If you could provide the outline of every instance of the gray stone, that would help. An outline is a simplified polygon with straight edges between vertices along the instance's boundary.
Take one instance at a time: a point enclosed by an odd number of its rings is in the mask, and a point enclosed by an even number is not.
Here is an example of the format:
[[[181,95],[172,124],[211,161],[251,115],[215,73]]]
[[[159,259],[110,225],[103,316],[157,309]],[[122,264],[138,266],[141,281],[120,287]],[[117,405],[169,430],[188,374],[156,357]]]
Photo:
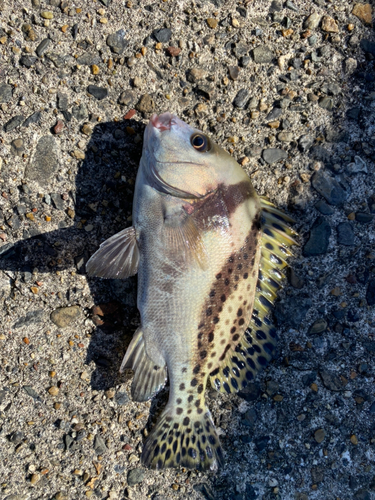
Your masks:
[[[373,215],[369,214],[370,213],[357,212],[355,215],[355,220],[358,222],[365,224],[372,222],[373,218],[374,218]]]
[[[97,455],[103,455],[107,450],[107,448],[103,439],[99,434],[96,434],[94,441],[94,449]]]
[[[16,156],[22,156],[22,154],[25,148],[24,147],[24,142],[22,138],[17,138],[11,142],[11,152]]]
[[[136,97],[135,93],[133,91],[129,90],[124,90],[119,97],[118,101],[120,105],[129,106],[134,104]]]
[[[79,65],[85,65],[90,66],[94,64],[99,64],[101,61],[97,54],[94,54],[86,52],[80,56],[76,59],[76,63]]]
[[[295,12],[299,12],[299,9],[291,0],[287,0],[286,5],[287,8]]]
[[[294,288],[299,289],[303,288],[304,284],[304,279],[299,276],[298,276],[293,268],[294,267],[289,267],[288,270],[288,278],[290,283]]]
[[[42,57],[48,48],[51,42],[52,41],[48,38],[43,39],[38,46],[35,51],[38,56],[38,57]]]
[[[259,46],[252,50],[252,52],[253,58],[255,63],[270,63],[274,60],[274,55],[272,51],[268,47],[264,46]]]
[[[248,100],[249,95],[249,91],[246,89],[244,88],[239,90],[233,102],[233,105],[238,108],[244,108]]]
[[[361,108],[357,106],[347,110],[346,115],[349,119],[351,119],[355,121],[358,121],[361,114]]]
[[[121,29],[116,32],[108,36],[106,42],[113,52],[119,55],[124,51],[129,42],[125,38],[125,33],[126,33],[124,29]]]
[[[324,197],[329,204],[339,206],[343,205],[347,198],[348,194],[339,183],[336,179],[332,177],[329,173],[323,170],[319,170],[313,174],[311,179],[312,185],[317,192]]]
[[[88,93],[90,94],[98,100],[102,100],[107,97],[108,97],[108,89],[103,87],[101,87],[94,85],[89,85],[87,88]]]
[[[368,305],[370,306],[374,306],[375,304],[375,279],[371,279],[368,285],[368,287],[366,293],[366,300]]]
[[[0,84],[0,103],[6,103],[11,101],[13,94],[13,87],[4,83]]]
[[[318,35],[314,34],[312,35],[308,38],[308,42],[310,46],[314,46],[317,42],[317,36]]]
[[[281,149],[277,148],[271,148],[263,150],[262,155],[263,159],[267,162],[265,163],[271,164],[275,163],[281,160],[284,160],[288,158],[288,153],[285,151]]]
[[[40,323],[43,319],[44,312],[43,309],[37,309],[34,311],[30,311],[24,316],[20,318],[14,323],[13,328],[19,328],[22,326],[26,326],[30,325],[34,323]]]
[[[23,115],[17,115],[13,117],[3,126],[3,128],[5,132],[9,132],[19,127],[24,120],[25,119]]]
[[[81,103],[81,104],[72,108],[72,115],[77,121],[81,121],[87,119],[88,117],[88,111],[86,106],[84,105],[86,104]]]
[[[49,52],[51,53],[46,53],[46,57],[54,64],[56,68],[60,68],[64,66],[66,61],[65,62],[65,57],[59,54],[53,53]]]
[[[42,114],[41,111],[36,111],[25,120],[22,125],[23,127],[27,127],[32,124],[37,123],[39,124],[40,123]]]
[[[347,246],[353,246],[355,237],[354,232],[352,225],[348,222],[343,222],[337,225],[337,239],[339,244]]]
[[[193,68],[188,71],[187,76],[187,80],[191,83],[199,83],[203,82],[206,78],[207,74],[206,70],[199,68]]]
[[[315,207],[321,214],[326,215],[331,215],[334,213],[334,209],[328,205],[325,201],[321,200],[319,200],[315,205]]]
[[[68,99],[67,95],[60,92],[57,95],[57,107],[59,110],[64,111],[68,109]]]
[[[144,469],[136,468],[138,469],[133,469],[128,472],[127,478],[127,482],[130,487],[135,486],[135,485],[141,483],[144,479],[145,475],[145,471]]]
[[[282,1],[278,0],[273,0],[270,7],[269,11],[270,13],[279,12],[283,9],[283,6]]]
[[[322,466],[315,466],[317,467],[313,467],[311,470],[312,481],[314,484],[322,482],[324,480],[324,476],[325,468]]]
[[[320,99],[318,103],[320,107],[329,111],[331,111],[333,108],[333,101],[331,97],[325,96]]]
[[[283,110],[279,107],[274,107],[268,114],[266,117],[266,120],[267,122],[277,120],[282,114]]]
[[[274,314],[278,325],[289,325],[295,328],[299,327],[306,315],[308,311],[312,305],[312,301],[310,298],[300,297],[301,296],[296,297],[292,296],[285,299],[277,303],[275,307]]]
[[[78,319],[81,315],[81,308],[78,306],[69,306],[65,307],[59,308],[53,311],[50,316],[51,321],[59,328],[65,328]]]
[[[27,165],[25,173],[25,178],[28,180],[33,180],[38,182],[41,186],[46,185],[59,166],[57,146],[56,140],[51,136],[42,136],[37,143],[36,149],[33,160]]]
[[[303,255],[306,257],[321,255],[326,253],[328,248],[330,235],[331,235],[331,227],[324,217],[319,216],[315,221],[312,226],[310,232],[309,238],[303,248]]]
[[[37,61],[37,57],[33,56],[23,55],[20,59],[19,61],[21,65],[27,67],[27,68],[31,68],[35,63]]]
[[[309,29],[314,29],[318,27],[321,19],[321,17],[317,12],[313,12],[310,16],[308,16],[304,22],[304,28]]]
[[[238,79],[239,73],[239,67],[237,66],[228,66],[228,70],[230,77],[233,81],[236,81]]]
[[[115,399],[116,401],[119,406],[124,406],[128,404],[130,400],[130,399],[127,393],[125,392],[118,392],[117,394],[116,392]]]
[[[328,324],[327,326],[327,321],[323,318],[319,318],[311,325],[308,331],[309,334],[312,335],[316,334],[320,334],[326,331]]]
[[[169,41],[172,35],[172,33],[171,29],[167,28],[161,28],[163,29],[158,29],[153,31],[153,35],[157,41],[161,43],[165,43]]]
[[[35,391],[33,387],[29,385],[25,385],[24,387],[23,385],[23,390],[31,397],[35,400],[40,400],[40,398],[39,394]]]
[[[59,210],[64,210],[65,208],[65,204],[60,194],[55,193],[51,193],[51,195],[50,196],[52,201],[55,208]]]
[[[314,137],[313,137],[309,135],[302,135],[299,139],[298,144],[301,151],[304,152],[308,151],[310,149],[314,142]]]
[[[328,389],[335,392],[344,390],[345,387],[340,377],[333,372],[326,370],[320,370],[319,374],[322,380],[324,386]]]
[[[140,99],[136,106],[136,109],[140,112],[146,115],[151,113],[154,111],[155,107],[155,103],[151,96],[148,94],[144,94]]]

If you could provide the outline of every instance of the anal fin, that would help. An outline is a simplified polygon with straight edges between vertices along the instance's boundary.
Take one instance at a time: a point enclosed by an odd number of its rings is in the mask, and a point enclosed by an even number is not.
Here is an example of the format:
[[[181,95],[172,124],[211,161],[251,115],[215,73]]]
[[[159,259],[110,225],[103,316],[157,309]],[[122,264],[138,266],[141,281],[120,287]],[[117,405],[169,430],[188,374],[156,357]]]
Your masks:
[[[146,353],[145,345],[141,328],[138,328],[134,335],[132,340],[128,347],[120,368],[120,373],[126,368],[134,370],[134,376],[131,388],[131,393],[133,401],[145,401],[151,398],[164,387],[167,379],[167,365],[161,366],[156,365],[152,359]]]

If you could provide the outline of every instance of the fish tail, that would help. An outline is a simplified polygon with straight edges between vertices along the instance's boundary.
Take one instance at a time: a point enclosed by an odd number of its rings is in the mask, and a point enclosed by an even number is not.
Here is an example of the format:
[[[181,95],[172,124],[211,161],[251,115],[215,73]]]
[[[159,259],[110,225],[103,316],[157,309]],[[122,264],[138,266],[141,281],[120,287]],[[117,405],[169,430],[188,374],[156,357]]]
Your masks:
[[[218,435],[207,406],[200,415],[195,407],[189,416],[185,413],[178,415],[175,407],[167,406],[160,418],[145,442],[142,454],[142,463],[146,466],[155,469],[160,469],[179,466],[192,469],[207,470],[216,470],[223,465],[223,456]]]

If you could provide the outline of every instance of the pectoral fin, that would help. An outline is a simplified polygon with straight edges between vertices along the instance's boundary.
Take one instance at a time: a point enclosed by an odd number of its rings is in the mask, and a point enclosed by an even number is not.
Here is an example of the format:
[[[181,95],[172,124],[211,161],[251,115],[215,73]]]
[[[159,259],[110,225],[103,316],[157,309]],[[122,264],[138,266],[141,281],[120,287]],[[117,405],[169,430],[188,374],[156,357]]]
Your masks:
[[[124,279],[137,273],[139,260],[139,250],[137,245],[135,228],[132,226],[114,235],[101,244],[99,249],[95,253],[89,260],[86,265],[86,270],[89,276],[95,276],[95,277]]]
[[[197,227],[192,216],[188,215],[184,215],[178,218],[171,220],[166,219],[164,228],[165,244],[170,250],[178,255],[183,256],[188,261],[195,260],[203,270],[207,267],[207,252],[203,241],[202,234]]]

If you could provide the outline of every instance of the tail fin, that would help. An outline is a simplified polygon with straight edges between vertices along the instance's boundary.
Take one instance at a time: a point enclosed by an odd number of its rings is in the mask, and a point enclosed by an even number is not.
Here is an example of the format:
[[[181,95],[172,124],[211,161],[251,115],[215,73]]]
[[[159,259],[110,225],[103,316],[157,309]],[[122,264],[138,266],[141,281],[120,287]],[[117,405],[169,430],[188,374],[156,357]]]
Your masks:
[[[181,415],[176,415],[176,408],[167,407],[145,442],[142,454],[142,463],[146,466],[156,469],[160,469],[180,466],[192,469],[207,470],[216,470],[223,465],[223,457],[219,439],[208,408],[199,415],[195,410],[188,417],[186,412]]]

